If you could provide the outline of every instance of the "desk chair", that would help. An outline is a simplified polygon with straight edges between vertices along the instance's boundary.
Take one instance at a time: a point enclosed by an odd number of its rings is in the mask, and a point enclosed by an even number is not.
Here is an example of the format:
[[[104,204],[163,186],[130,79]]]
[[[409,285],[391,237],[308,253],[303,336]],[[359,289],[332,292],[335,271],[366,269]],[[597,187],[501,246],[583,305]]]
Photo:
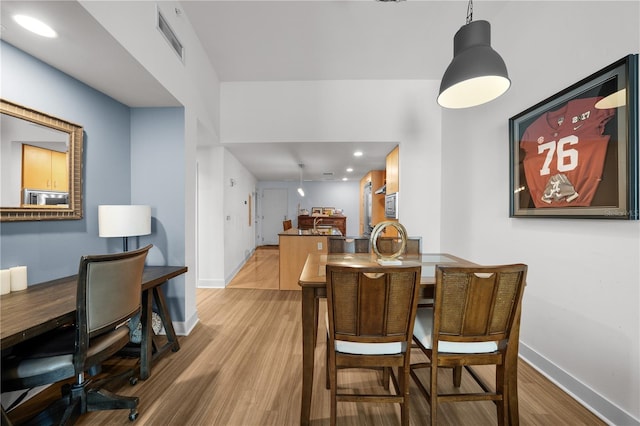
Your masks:
[[[331,426],[336,425],[337,401],[395,403],[401,404],[401,425],[409,425],[409,394],[410,348],[418,298],[421,267],[381,267],[361,268],[330,265],[326,266],[327,286],[327,369],[331,394]],[[395,394],[362,394],[338,393],[337,374],[339,368],[383,368],[383,388],[389,389],[389,374],[395,387]],[[392,372],[392,367],[398,367],[398,377]]]
[[[290,220],[284,220],[283,223],[283,230],[286,231],[292,228],[292,220],[288,219]]]
[[[77,378],[70,388],[63,387],[63,398],[55,403],[46,411],[32,419],[33,423],[51,422],[52,418],[61,417],[56,423],[61,424],[73,423],[78,415],[90,411],[130,408],[129,420],[134,421],[137,417],[138,398],[119,396],[100,388],[107,380],[93,382],[84,376],[86,372],[98,373],[100,364],[124,347],[129,341],[129,329],[125,322],[141,310],[141,287],[144,264],[148,251],[153,246],[149,245],[139,250],[115,254],[83,256],[80,261],[78,277],[76,318],[75,325],[57,329],[15,347],[11,356],[2,362],[2,391],[20,390],[53,383],[73,377]],[[134,375],[132,370],[126,376]]]
[[[440,402],[478,401],[491,400],[496,404],[498,425],[508,424],[509,377],[516,375],[506,357],[511,335],[517,330],[527,270],[527,266],[522,264],[500,266],[454,267],[436,266],[435,298],[433,308],[418,308],[414,330],[414,341],[431,361],[411,364],[411,375],[430,405],[430,425],[437,425],[437,409]],[[441,394],[437,392],[438,378],[437,367],[452,367],[454,372],[454,386],[460,387],[463,366],[484,392]],[[495,392],[491,390],[471,369],[471,365],[495,365]],[[418,368],[429,368],[430,389],[426,389],[416,373]]]

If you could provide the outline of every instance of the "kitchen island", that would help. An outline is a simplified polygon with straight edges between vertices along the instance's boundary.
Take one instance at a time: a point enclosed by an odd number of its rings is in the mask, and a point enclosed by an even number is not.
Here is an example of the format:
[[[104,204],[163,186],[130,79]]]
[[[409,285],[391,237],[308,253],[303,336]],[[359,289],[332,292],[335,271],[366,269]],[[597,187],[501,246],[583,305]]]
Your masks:
[[[309,253],[327,253],[327,237],[331,235],[342,235],[341,231],[337,228],[331,227],[323,227],[319,226],[314,229],[300,229],[294,228],[284,231],[279,234],[279,290],[301,290],[298,281],[305,262]]]

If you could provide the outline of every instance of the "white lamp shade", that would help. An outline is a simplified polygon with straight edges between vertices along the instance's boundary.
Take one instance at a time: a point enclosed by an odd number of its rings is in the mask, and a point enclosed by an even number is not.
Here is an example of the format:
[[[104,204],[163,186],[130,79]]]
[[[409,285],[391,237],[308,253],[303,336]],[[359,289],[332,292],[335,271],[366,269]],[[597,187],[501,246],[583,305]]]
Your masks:
[[[127,237],[132,236],[147,235],[151,233],[151,210],[150,206],[142,205],[100,205],[98,213],[99,227],[99,237]]]
[[[596,109],[603,109],[616,108],[621,107],[626,105],[626,89],[622,89],[612,94],[607,96],[596,103],[595,106]]]

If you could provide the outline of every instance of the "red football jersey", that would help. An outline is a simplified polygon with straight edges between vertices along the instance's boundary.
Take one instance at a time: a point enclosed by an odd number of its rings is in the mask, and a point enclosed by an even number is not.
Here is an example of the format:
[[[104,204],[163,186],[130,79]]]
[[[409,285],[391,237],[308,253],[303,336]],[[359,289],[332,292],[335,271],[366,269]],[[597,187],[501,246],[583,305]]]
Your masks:
[[[602,176],[609,136],[603,134],[605,125],[615,114],[615,109],[596,109],[593,105],[603,97],[593,97],[570,101],[560,109],[543,114],[527,128],[519,145],[525,153],[523,163],[527,185],[533,199],[536,208],[545,207],[590,206]],[[552,176],[562,175],[563,182],[568,180],[575,190],[574,194],[557,199],[549,198],[544,189],[554,183]]]

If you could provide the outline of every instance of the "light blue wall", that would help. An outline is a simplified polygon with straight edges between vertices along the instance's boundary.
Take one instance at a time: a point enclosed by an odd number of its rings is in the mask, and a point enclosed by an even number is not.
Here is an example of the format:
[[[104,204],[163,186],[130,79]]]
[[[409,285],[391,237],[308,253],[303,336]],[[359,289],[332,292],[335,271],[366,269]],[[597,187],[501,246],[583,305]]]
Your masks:
[[[97,91],[4,42],[0,42],[1,66],[0,97],[42,111],[81,125],[84,129],[83,180],[83,198],[84,216],[82,220],[0,223],[0,266],[4,268],[25,264],[28,268],[28,283],[32,284],[76,274],[80,256],[89,253],[104,253],[110,246],[121,247],[121,242],[111,241],[98,237],[97,206],[105,203],[124,204],[129,203],[131,194],[130,157],[130,111],[128,107]]]
[[[185,202],[184,115],[184,108],[135,108],[131,110],[131,204],[151,205],[152,211],[152,235],[138,237],[140,247],[151,242],[154,246],[147,257],[147,265],[185,265]],[[172,280],[171,285],[166,286],[165,291],[173,321],[184,321],[185,279],[183,275]]]
[[[129,239],[130,249],[152,242],[155,247],[149,255],[147,263],[151,265],[181,265],[185,264],[184,141],[184,108],[130,108],[2,41],[0,46],[2,58],[0,97],[39,110],[78,124],[84,127],[83,179],[83,201],[84,217],[80,220],[29,222],[4,222],[0,224],[0,265],[2,269],[18,265],[28,265],[28,285],[76,274],[80,257],[86,255],[122,251],[121,238],[98,238],[97,210],[99,204],[148,204],[152,206],[152,235]],[[184,321],[184,276],[173,280],[165,291],[174,321]]]

